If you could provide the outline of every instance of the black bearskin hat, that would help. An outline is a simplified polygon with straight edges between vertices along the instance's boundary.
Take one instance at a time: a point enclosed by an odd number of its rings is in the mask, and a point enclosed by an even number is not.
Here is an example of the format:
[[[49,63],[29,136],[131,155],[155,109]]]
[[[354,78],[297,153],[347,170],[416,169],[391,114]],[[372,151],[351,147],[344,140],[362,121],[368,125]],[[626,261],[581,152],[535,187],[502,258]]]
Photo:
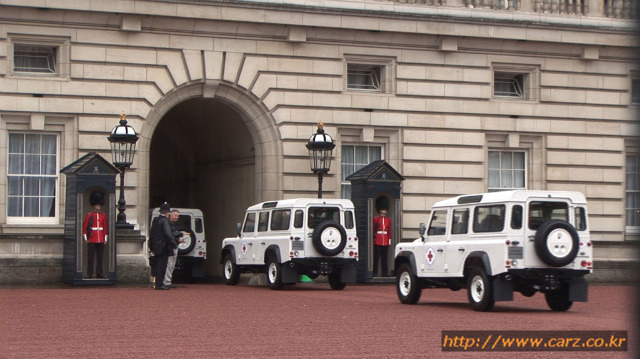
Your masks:
[[[95,190],[90,194],[89,198],[89,202],[91,206],[95,206],[97,204],[104,205],[105,201],[105,197],[103,192],[99,190]]]

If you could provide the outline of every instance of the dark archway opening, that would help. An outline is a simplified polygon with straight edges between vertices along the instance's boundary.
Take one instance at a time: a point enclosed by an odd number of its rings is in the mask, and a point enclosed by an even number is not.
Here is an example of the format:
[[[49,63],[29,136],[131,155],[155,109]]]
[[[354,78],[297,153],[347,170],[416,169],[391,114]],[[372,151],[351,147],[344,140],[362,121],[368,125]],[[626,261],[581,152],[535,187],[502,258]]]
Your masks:
[[[252,138],[240,114],[232,107],[214,99],[195,98],[187,100],[173,107],[160,121],[153,134],[150,147],[149,200],[149,208],[154,208],[166,201],[174,208],[196,208],[203,212],[207,243],[206,276],[217,276],[221,238],[235,235],[235,223],[241,220],[247,206],[254,203],[255,173],[255,152]]]

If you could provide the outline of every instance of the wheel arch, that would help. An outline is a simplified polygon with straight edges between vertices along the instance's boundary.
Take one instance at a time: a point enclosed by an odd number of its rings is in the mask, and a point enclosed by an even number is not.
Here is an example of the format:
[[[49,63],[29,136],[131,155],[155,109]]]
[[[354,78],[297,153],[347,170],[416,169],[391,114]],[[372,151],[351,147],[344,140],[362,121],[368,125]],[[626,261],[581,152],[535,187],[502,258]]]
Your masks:
[[[469,254],[465,260],[463,271],[463,275],[466,279],[472,267],[480,267],[484,269],[486,274],[490,276],[492,275],[490,260],[486,252],[478,251],[474,251]]]
[[[407,263],[409,264],[411,268],[412,274],[417,276],[417,268],[416,263],[415,256],[413,252],[405,251],[403,251],[399,253],[398,254],[394,260],[394,268],[399,268],[402,264]]]
[[[272,254],[274,254],[278,263],[282,263],[280,249],[278,245],[274,244],[268,246],[265,250],[264,256],[263,258],[265,265],[267,262],[268,257]]]
[[[226,254],[230,254],[231,257],[234,264],[236,264],[235,248],[231,245],[226,245],[221,251],[220,263],[223,264],[224,264],[224,258]]]

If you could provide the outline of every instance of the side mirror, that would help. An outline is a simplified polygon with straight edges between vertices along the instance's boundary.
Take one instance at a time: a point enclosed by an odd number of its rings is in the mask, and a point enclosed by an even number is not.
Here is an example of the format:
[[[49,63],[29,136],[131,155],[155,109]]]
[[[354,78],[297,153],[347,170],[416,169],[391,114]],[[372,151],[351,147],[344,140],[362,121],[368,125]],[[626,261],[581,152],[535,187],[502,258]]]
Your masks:
[[[420,235],[423,240],[426,238],[424,236],[426,232],[426,225],[424,223],[420,223],[419,232]]]
[[[240,223],[236,223],[236,232],[238,237],[242,236],[241,235],[242,224]]]

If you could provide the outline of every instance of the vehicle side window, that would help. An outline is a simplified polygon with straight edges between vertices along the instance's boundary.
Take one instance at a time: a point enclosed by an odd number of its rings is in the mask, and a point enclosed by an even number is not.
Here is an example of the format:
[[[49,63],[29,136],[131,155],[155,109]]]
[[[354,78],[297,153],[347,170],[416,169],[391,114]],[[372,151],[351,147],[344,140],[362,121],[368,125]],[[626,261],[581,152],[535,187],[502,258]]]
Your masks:
[[[303,226],[304,216],[304,212],[301,210],[297,210],[295,211],[294,220],[294,227],[297,228],[302,228]]]
[[[523,207],[519,205],[514,205],[512,209],[511,222],[511,228],[514,229],[520,229],[522,228],[523,218]]]
[[[586,216],[586,212],[584,208],[582,207],[578,207],[576,208],[575,209],[574,218],[575,228],[579,231],[583,231],[587,229]]]
[[[504,228],[505,211],[506,209],[505,205],[494,205],[490,206],[479,206],[475,208],[474,214],[473,231],[477,233],[490,232],[501,232]]]
[[[269,211],[264,211],[266,212],[260,212],[259,215],[258,226],[258,230],[259,232],[263,232],[267,231],[268,227]]]
[[[353,212],[351,211],[345,211],[344,216],[345,214],[345,221],[344,221],[346,230],[347,229],[351,229],[354,228],[354,223]]]
[[[451,231],[452,234],[466,234],[468,231],[468,227],[469,209],[457,209],[453,211]]]
[[[243,232],[254,232],[255,228],[255,217],[256,219],[255,213],[251,212],[253,213],[247,213],[243,229]]]
[[[290,225],[291,214],[291,210],[287,209],[288,210],[276,210],[272,211],[271,228],[271,230],[288,230]]]
[[[202,233],[203,231],[203,222],[201,218],[196,218],[195,221],[195,232],[198,233]]]
[[[544,222],[550,220],[557,220],[568,221],[568,204],[565,202],[544,202],[538,201],[529,203],[529,221],[528,225],[530,229],[536,229]]]
[[[446,228],[447,210],[436,210],[432,216],[428,231],[427,232],[428,235],[444,235],[446,232]]]

